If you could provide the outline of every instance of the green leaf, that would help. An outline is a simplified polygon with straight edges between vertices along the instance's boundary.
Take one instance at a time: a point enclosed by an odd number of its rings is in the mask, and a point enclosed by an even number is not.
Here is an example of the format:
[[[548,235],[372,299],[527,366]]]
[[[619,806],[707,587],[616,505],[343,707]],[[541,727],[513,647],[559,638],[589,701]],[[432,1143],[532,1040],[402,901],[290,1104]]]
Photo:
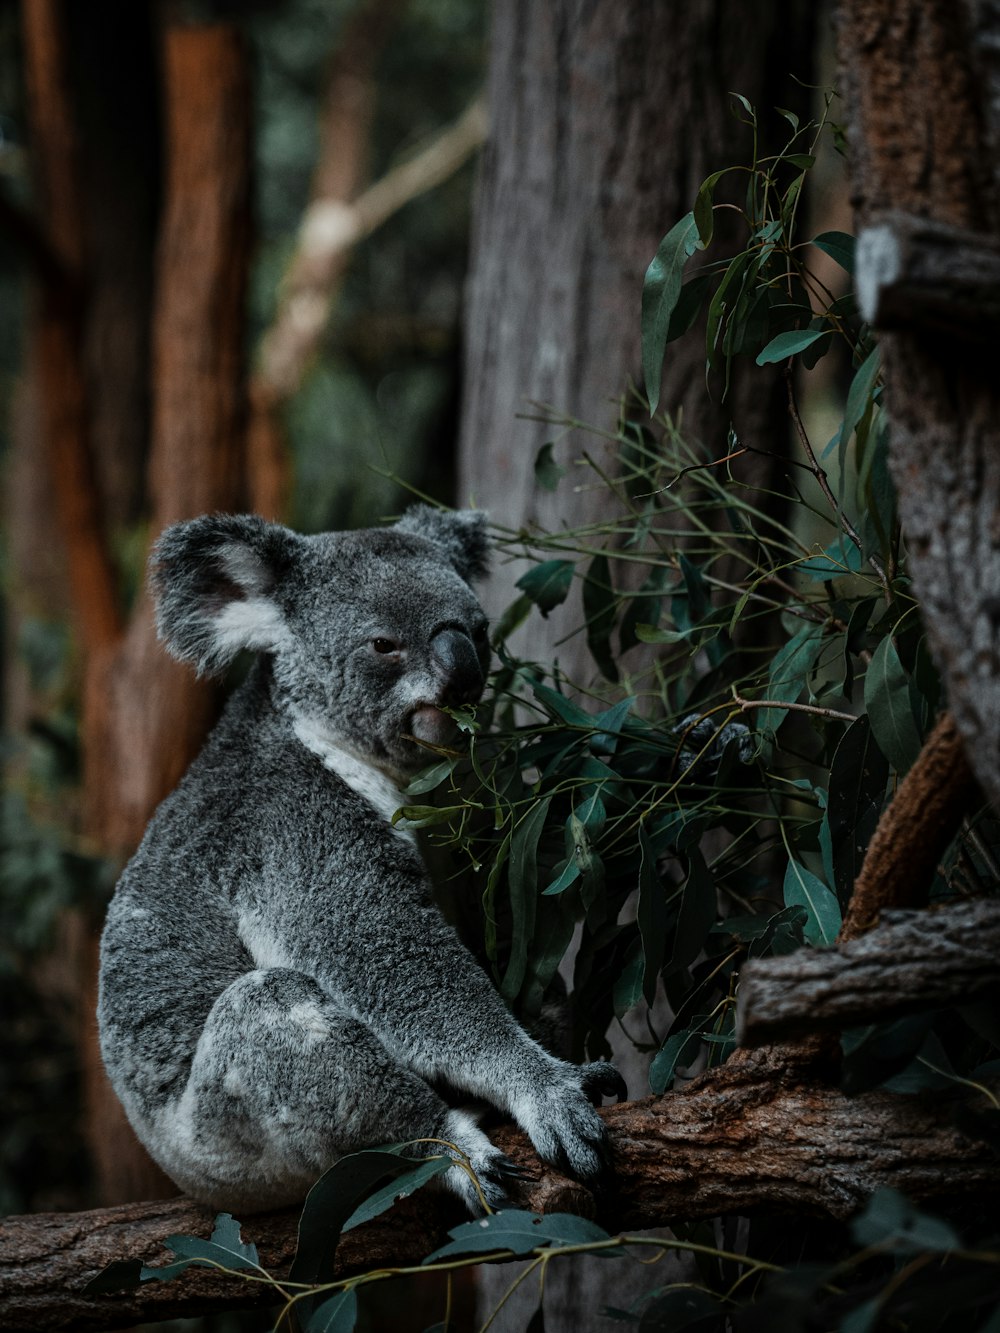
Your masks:
[[[853,276],[855,263],[855,255],[856,241],[854,236],[840,231],[827,231],[814,238],[812,244],[825,253],[841,266],[845,271]]]
[[[839,1333],[874,1333],[879,1321],[882,1305],[882,1297],[879,1295],[866,1300],[843,1316],[839,1325]]]
[[[821,555],[803,561],[798,567],[800,571],[815,581],[828,581],[833,578],[859,573],[862,562],[862,554],[853,541],[845,535],[841,535],[832,542]]]
[[[612,585],[608,558],[600,553],[592,561],[584,578],[582,593],[588,647],[595,661],[605,678],[616,683],[619,677],[611,646],[611,636],[616,622],[616,596]]]
[[[655,412],[659,399],[659,388],[670,320],[680,294],[684,266],[699,244],[698,231],[693,212],[688,212],[665,236],[647,270],[643,284],[641,325],[642,333],[642,366],[650,413]]]
[[[822,627],[815,624],[808,624],[801,627],[773,658],[769,675],[769,682],[763,698],[770,702],[797,702],[822,648]],[[761,731],[774,736],[787,714],[787,709],[763,709],[758,724]]]
[[[536,485],[547,491],[556,491],[560,478],[565,474],[567,469],[555,461],[553,454],[554,446],[553,442],[547,442],[540,447],[534,463],[534,473]]]
[[[533,604],[532,599],[525,595],[521,595],[512,602],[504,611],[495,626],[491,637],[494,645],[503,644],[527,618],[530,613]]]
[[[888,762],[874,739],[868,717],[863,715],[848,727],[841,738],[832,760],[826,821],[829,828],[834,883],[840,903],[846,907],[883,807],[888,776]]]
[[[807,153],[793,153],[784,156],[781,161],[790,165],[799,170],[810,170],[815,164],[815,155]]]
[[[918,719],[920,715],[919,696],[901,663],[891,636],[887,635],[874,651],[865,676],[864,699],[873,734],[880,749],[897,772],[903,775],[911,767],[922,747]]]
[[[346,1232],[388,1210],[400,1198],[409,1197],[430,1180],[451,1168],[453,1160],[441,1150],[443,1155],[421,1160],[390,1182],[378,1189],[354,1210],[343,1224],[341,1231]],[[400,1158],[404,1163],[413,1159]]]
[[[501,986],[502,995],[511,1003],[517,998],[524,980],[530,945],[534,931],[537,901],[538,845],[548,814],[551,797],[547,797],[533,805],[513,830],[507,874],[513,924],[510,961]]]
[[[548,898],[538,901],[535,926],[521,996],[523,1011],[527,1017],[536,1017],[540,1011],[545,994],[570,944],[575,926],[575,917],[563,898]]]
[[[648,1003],[652,1004],[655,995],[658,976],[664,962],[667,927],[666,901],[663,886],[656,868],[655,855],[644,826],[640,823],[638,837],[641,856],[639,875],[639,895],[637,911],[637,921],[642,941],[644,963],[643,972],[643,992]]]
[[[434,764],[423,770],[412,779],[404,789],[403,794],[407,796],[420,795],[437,788],[454,770],[457,760],[449,759]]]
[[[800,352],[809,347],[829,331],[823,329],[790,330],[779,334],[769,342],[756,358],[756,364],[761,366],[783,360]]]
[[[713,878],[698,846],[688,852],[688,874],[683,888],[670,965],[671,969],[685,968],[692,964],[701,950],[716,918],[716,891]]]
[[[317,1284],[333,1281],[335,1253],[344,1224],[373,1189],[385,1180],[409,1173],[415,1165],[414,1160],[387,1149],[371,1149],[344,1156],[315,1183],[307,1196],[298,1224],[298,1248],[288,1276],[290,1281]]]
[[[581,872],[581,868],[575,858],[571,857],[562,869],[547,887],[543,891],[543,896],[555,896],[563,892],[579,879]]]
[[[644,960],[641,937],[637,936],[630,944],[622,970],[614,982],[612,997],[615,1016],[620,1019],[641,1000],[643,992],[642,988],[644,967]]]
[[[398,811],[394,812],[391,823],[394,827],[413,828],[422,828],[448,822],[458,807],[441,807],[426,805],[404,805]]]
[[[783,898],[786,907],[803,906],[809,915],[804,928],[805,939],[815,945],[830,945],[834,943],[841,923],[841,913],[837,899],[827,886],[814,874],[791,857],[784,877]]]
[[[872,399],[880,367],[880,358],[879,347],[874,347],[855,373],[850,386],[839,438],[840,458],[844,459],[846,449],[852,435],[871,407]]]
[[[530,1254],[534,1249],[594,1243],[610,1239],[609,1234],[590,1220],[567,1214],[553,1213],[542,1216],[514,1209],[501,1211],[483,1218],[461,1224],[449,1231],[450,1242],[422,1260],[425,1265],[456,1256],[507,1250],[516,1257]]]
[[[728,169],[724,168],[711,174],[699,187],[693,211],[694,218],[702,249],[707,248],[713,238],[714,224],[713,199],[715,186]]]
[[[519,588],[537,605],[543,616],[547,616],[549,612],[565,600],[570,590],[575,565],[573,561],[555,559],[542,562],[534,566],[517,580],[515,586]]]
[[[358,1311],[357,1294],[355,1288],[348,1288],[338,1293],[318,1306],[312,1314],[306,1325],[306,1333],[351,1333],[355,1328]]]
[[[218,1265],[237,1270],[258,1267],[258,1254],[255,1246],[242,1241],[239,1224],[227,1212],[217,1216],[212,1236],[208,1241],[180,1234],[167,1237],[163,1245],[178,1257],[178,1261],[164,1266],[156,1267],[143,1266],[140,1273],[143,1280],[155,1279],[167,1280],[182,1272],[189,1266]]]
[[[114,1260],[87,1282],[83,1290],[83,1294],[89,1296],[105,1295],[135,1288],[141,1283],[144,1266],[140,1260]]]
[[[685,1062],[690,1063],[696,1056],[701,1044],[700,1034],[694,1031],[683,1030],[670,1036],[651,1063],[649,1075],[650,1088],[653,1093],[659,1094],[663,1092],[672,1084],[676,1068]]]
[[[917,1211],[911,1202],[891,1187],[883,1187],[872,1194],[865,1209],[850,1225],[853,1239],[863,1247],[890,1245],[899,1253],[927,1251],[946,1253],[961,1248],[961,1240],[952,1226],[943,1220]]]

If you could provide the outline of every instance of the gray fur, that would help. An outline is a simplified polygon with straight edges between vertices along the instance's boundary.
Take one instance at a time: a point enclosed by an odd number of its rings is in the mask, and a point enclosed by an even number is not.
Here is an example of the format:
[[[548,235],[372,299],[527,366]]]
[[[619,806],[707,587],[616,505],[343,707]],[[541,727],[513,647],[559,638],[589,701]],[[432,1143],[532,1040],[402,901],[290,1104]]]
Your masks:
[[[118,886],[103,935],[99,1018],[104,1064],[133,1126],[157,1162],[185,1190],[216,1207],[244,1211],[294,1203],[339,1155],[365,1146],[421,1138],[447,1139],[468,1156],[491,1203],[503,1202],[507,1162],[467,1113],[448,1103],[437,1088],[494,1105],[520,1122],[542,1156],[587,1181],[598,1177],[604,1156],[603,1127],[589,1100],[623,1088],[611,1066],[576,1067],[549,1054],[523,1031],[434,905],[414,841],[388,823],[408,775],[429,759],[426,747],[449,739],[450,723],[439,707],[479,697],[488,660],[485,618],[467,581],[486,567],[482,515],[448,515],[421,507],[392,528],[306,537],[248,516],[207,516],[166,530],[154,551],[151,572],[161,634],[169,650],[201,671],[217,671],[243,647],[262,653],[180,785],[160,806]],[[475,1207],[467,1173],[455,1168],[444,1178]]]

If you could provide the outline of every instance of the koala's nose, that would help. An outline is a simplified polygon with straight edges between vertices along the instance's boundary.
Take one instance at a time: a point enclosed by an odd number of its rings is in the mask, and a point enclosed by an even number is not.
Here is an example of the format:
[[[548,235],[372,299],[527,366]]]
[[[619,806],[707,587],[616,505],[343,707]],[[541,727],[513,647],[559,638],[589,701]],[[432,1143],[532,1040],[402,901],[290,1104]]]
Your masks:
[[[442,687],[440,703],[456,705],[478,700],[483,691],[484,679],[476,649],[469,636],[461,630],[447,627],[438,631],[430,640],[430,650],[433,667]]]

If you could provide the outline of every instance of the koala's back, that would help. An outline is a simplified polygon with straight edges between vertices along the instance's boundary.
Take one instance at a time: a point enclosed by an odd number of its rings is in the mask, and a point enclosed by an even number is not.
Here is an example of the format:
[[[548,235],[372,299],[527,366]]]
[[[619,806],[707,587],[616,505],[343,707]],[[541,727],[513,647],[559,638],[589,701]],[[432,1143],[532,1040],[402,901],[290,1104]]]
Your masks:
[[[412,847],[397,836],[366,801],[321,764],[266,707],[267,671],[263,663],[230,701],[222,720],[176,790],[161,804],[116,889],[103,935],[99,1014],[104,1057],[116,1089],[131,1113],[145,1119],[182,1091],[200,1033],[215,1002],[232,982],[257,968],[287,966],[281,945],[312,895],[322,895],[327,916],[344,918],[345,931],[377,891],[380,866],[392,864],[396,880],[409,859],[417,880],[420,867]]]

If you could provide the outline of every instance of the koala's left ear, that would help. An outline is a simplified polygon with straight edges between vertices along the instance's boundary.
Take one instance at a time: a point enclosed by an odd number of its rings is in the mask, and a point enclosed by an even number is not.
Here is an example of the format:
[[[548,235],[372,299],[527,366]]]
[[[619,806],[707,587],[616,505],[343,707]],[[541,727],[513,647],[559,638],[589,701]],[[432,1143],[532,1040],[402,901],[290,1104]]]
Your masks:
[[[294,563],[301,540],[294,532],[254,515],[217,515],[205,516],[171,526],[162,533],[150,556],[149,581],[156,600],[158,634],[173,656],[194,666],[200,675],[219,672],[244,649],[269,651],[279,647],[288,632],[274,592]]]
[[[444,556],[462,578],[469,583],[486,575],[489,562],[489,541],[487,533],[488,516],[485,511],[477,510],[448,511],[420,504],[410,507],[395,526],[396,530],[427,539],[440,548]]]

